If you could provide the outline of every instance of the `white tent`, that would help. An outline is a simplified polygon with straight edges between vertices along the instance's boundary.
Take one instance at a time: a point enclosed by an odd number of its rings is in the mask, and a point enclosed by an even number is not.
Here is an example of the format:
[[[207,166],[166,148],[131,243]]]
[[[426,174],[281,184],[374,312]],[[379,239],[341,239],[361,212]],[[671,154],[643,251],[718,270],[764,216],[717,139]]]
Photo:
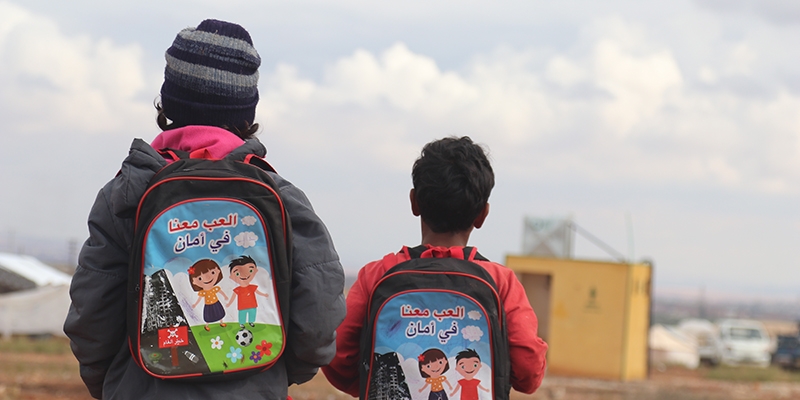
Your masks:
[[[679,365],[691,369],[698,368],[700,359],[696,344],[693,339],[675,330],[661,325],[657,324],[651,327],[649,334],[649,344],[651,355],[651,363],[659,367],[669,365]]]
[[[67,274],[45,264],[35,258],[30,256],[5,253],[0,253],[0,273],[16,275],[16,278],[29,282],[38,287],[49,285],[58,285],[65,284],[70,285],[71,277]]]
[[[718,340],[719,336],[718,327],[710,321],[704,319],[690,318],[681,321],[676,328],[676,330],[689,337],[693,338],[697,346],[698,353],[700,357],[701,361],[709,362],[713,365],[720,361],[720,344]]]
[[[48,334],[63,335],[63,323],[66,317],[70,303],[69,292],[70,276],[49,266],[30,256],[0,253],[0,318],[0,333],[7,338],[14,334]]]

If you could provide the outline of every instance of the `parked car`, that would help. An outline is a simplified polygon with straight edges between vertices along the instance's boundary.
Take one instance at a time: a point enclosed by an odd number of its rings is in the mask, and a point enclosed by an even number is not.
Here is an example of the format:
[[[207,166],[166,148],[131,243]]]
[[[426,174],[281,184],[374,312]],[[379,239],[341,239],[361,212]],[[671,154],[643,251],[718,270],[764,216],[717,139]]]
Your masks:
[[[772,356],[772,363],[786,369],[797,369],[800,365],[800,338],[796,335],[779,335],[777,338],[777,346],[775,351]]]
[[[763,324],[755,320],[732,319],[718,321],[719,335],[719,358],[722,363],[731,365],[746,364],[754,364],[763,367],[767,367],[770,363],[771,359],[770,348],[770,338]]]

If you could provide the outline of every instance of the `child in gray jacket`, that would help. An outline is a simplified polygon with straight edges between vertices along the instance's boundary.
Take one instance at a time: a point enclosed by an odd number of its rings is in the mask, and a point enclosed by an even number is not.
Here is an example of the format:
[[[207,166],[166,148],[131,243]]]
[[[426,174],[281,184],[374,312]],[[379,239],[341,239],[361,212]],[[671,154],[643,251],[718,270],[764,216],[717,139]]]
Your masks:
[[[136,208],[150,180],[167,162],[155,149],[172,148],[216,159],[229,155],[248,154],[264,157],[267,150],[254,136],[259,126],[254,121],[258,93],[257,86],[260,58],[247,31],[239,25],[215,20],[205,20],[199,26],[182,30],[166,53],[165,76],[156,120],[163,131],[151,144],[135,139],[118,175],[101,189],[88,218],[89,236],[82,248],[70,291],[72,302],[64,328],[80,366],[80,373],[92,397],[107,399],[140,399],[157,398],[186,399],[286,399],[289,385],[312,379],[319,367],[328,363],[335,354],[335,330],[346,314],[343,296],[344,273],[328,231],[302,191],[277,174],[271,172],[291,220],[292,242],[292,276],[291,313],[284,318],[288,345],[279,360],[269,370],[239,380],[208,383],[189,383],[161,380],[150,376],[133,361],[127,341],[126,315],[128,278]]]

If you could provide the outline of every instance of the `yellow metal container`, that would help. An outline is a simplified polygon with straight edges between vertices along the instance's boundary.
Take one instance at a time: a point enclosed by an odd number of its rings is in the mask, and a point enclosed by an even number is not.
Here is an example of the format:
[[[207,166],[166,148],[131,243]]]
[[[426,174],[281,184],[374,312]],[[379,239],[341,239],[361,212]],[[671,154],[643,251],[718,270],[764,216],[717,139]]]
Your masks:
[[[647,345],[650,316],[652,265],[647,264],[633,264],[509,255],[506,259],[506,265],[518,274],[539,320],[539,334],[549,344],[548,357],[548,373],[559,375],[587,377],[627,381],[646,379],[648,374]]]

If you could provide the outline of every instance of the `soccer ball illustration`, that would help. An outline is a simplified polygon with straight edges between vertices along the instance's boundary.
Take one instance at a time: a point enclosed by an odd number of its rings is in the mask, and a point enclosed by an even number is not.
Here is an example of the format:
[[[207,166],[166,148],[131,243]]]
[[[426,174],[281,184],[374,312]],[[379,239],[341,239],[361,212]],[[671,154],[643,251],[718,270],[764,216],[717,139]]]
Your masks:
[[[243,347],[247,347],[252,343],[253,339],[253,335],[248,329],[242,329],[236,333],[235,339],[238,344]]]

